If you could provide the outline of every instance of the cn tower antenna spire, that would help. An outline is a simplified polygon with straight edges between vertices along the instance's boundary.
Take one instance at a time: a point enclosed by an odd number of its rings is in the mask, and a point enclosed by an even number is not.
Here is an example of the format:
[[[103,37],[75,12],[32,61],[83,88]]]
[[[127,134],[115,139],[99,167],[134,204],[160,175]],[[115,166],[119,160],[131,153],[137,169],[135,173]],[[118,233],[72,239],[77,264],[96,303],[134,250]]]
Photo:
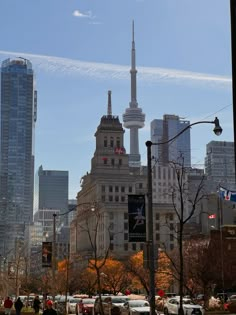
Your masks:
[[[132,22],[132,41],[134,44],[134,19]]]
[[[140,107],[138,107],[137,97],[136,76],[137,76],[136,63],[135,38],[134,40],[134,21],[132,21],[132,37],[131,60],[131,67],[130,71],[131,79],[131,99],[129,103],[129,107],[126,110],[123,116],[124,127],[130,129],[130,147],[129,162],[129,166],[134,167],[140,167],[141,164],[139,150],[139,140],[138,129],[144,127],[145,115]]]
[[[111,98],[111,92],[109,89],[108,94],[108,102],[107,115],[110,116],[112,115],[112,111]]]

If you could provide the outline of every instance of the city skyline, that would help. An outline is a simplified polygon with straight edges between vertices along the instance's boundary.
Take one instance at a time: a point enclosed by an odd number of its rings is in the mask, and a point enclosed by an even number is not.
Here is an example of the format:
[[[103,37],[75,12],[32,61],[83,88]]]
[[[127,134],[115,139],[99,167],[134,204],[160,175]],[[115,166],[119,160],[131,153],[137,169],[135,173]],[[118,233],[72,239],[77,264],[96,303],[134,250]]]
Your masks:
[[[162,1],[148,0],[112,1],[102,0],[97,3],[86,1],[54,1],[22,5],[23,1],[3,0],[1,4],[0,17],[0,24],[3,31],[0,49],[0,61],[20,56],[30,60],[36,75],[38,95],[38,120],[36,128],[35,151],[35,170],[42,164],[47,170],[69,170],[69,198],[75,198],[80,188],[80,179],[85,173],[90,171],[92,157],[95,149],[95,139],[94,134],[101,118],[107,111],[107,91],[112,90],[112,113],[119,116],[120,122],[130,100],[130,52],[132,40],[132,19],[135,24],[135,34],[138,102],[146,116],[145,128],[139,130],[139,147],[142,165],[146,165],[146,152],[145,141],[150,140],[150,123],[153,119],[162,118],[164,114],[175,114],[192,122],[200,120],[214,120],[215,115],[219,117],[223,130],[221,137],[216,137],[212,132],[211,126],[197,126],[191,129],[192,164],[203,166],[207,143],[213,140],[222,141],[233,141],[231,73],[230,12],[228,2],[219,0],[199,1],[195,4],[185,0],[172,1],[168,0]],[[125,131],[125,148],[129,154],[129,130]]]

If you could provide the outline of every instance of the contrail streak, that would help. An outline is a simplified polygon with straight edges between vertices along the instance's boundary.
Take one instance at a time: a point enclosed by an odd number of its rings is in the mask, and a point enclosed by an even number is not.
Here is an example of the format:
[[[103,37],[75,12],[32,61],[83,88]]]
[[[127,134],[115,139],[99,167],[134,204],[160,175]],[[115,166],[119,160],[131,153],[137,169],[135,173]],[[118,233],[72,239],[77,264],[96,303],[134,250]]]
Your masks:
[[[66,58],[51,56],[32,54],[28,53],[4,51],[0,50],[0,55],[4,56],[4,58],[14,57],[18,57],[20,56],[30,60],[33,64],[35,70],[50,72],[56,72],[69,75],[77,75],[95,79],[126,80],[130,78],[129,72],[130,66],[91,62],[88,62]],[[148,83],[167,82],[172,81],[178,83],[202,84],[214,87],[214,86],[221,87],[231,87],[231,78],[227,76],[214,75],[194,72],[191,72],[173,69],[154,67],[138,67],[138,74],[139,72],[138,80]]]

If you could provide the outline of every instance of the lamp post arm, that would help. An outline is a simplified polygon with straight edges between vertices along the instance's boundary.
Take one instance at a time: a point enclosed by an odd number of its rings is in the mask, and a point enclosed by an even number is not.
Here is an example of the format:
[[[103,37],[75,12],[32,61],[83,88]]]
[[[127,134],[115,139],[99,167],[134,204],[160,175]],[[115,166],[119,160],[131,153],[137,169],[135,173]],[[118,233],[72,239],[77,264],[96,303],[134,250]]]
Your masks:
[[[178,134],[171,138],[165,141],[161,142],[154,143],[150,141],[147,141],[146,144],[147,146],[147,142],[151,142],[151,145],[163,145],[175,140],[177,138],[187,130],[193,126],[199,124],[215,124],[214,132],[217,133],[222,133],[222,129],[219,124],[219,120],[216,116],[214,121],[201,121],[195,122],[187,126],[178,133]]]

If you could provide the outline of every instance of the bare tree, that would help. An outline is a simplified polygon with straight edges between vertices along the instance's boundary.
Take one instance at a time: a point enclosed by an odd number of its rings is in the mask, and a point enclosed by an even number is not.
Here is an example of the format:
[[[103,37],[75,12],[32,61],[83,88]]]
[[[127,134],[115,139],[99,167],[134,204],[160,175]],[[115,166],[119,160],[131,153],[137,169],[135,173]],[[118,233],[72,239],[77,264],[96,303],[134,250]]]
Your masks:
[[[95,271],[96,275],[97,289],[100,300],[100,307],[101,315],[104,315],[104,312],[101,298],[102,290],[101,275],[103,266],[105,265],[106,261],[109,256],[111,239],[111,234],[109,226],[105,227],[104,224],[104,220],[105,216],[98,204],[96,204],[90,209],[85,211],[83,210],[78,212],[77,217],[77,222],[82,222],[76,226],[80,227],[79,228],[81,233],[86,236],[90,249],[89,257],[88,262],[88,268],[89,268]],[[101,226],[105,228],[105,234],[103,230],[103,235],[106,234],[108,242],[105,248],[99,248],[99,234],[101,230]]]
[[[174,171],[176,180],[171,190],[171,195],[174,212],[177,219],[176,226],[176,230],[178,249],[178,261],[169,255],[170,260],[171,259],[175,275],[178,280],[179,284],[180,305],[179,312],[180,315],[183,315],[183,299],[185,283],[184,278],[184,250],[183,248],[185,232],[185,226],[194,215],[198,205],[202,199],[206,197],[204,193],[204,176],[202,176],[195,190],[190,197],[189,191],[188,172],[188,168],[184,167],[184,161],[181,156],[177,163],[172,161],[170,164]]]

